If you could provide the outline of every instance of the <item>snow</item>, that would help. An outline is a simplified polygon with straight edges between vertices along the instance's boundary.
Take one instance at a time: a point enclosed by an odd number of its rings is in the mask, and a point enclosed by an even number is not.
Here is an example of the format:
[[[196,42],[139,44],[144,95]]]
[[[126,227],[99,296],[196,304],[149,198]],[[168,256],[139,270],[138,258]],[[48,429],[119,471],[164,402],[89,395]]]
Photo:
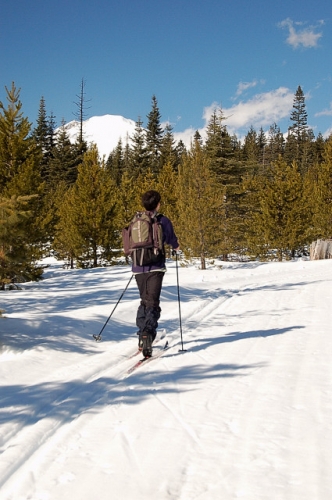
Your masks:
[[[123,148],[129,140],[135,133],[135,122],[131,120],[118,115],[112,115],[109,114],[101,116],[95,116],[88,119],[83,122],[83,135],[88,144],[94,143],[97,145],[100,156],[108,158],[110,152],[116,148],[120,139],[122,140],[122,144]],[[72,143],[75,142],[79,133],[80,125],[78,121],[71,121],[64,126]]]
[[[135,313],[140,300],[133,280],[103,332],[103,341],[97,344],[91,336],[100,331],[131,276],[130,268],[125,266],[84,270],[68,270],[50,258],[43,282],[25,284],[22,291],[1,291],[0,300],[6,316],[0,320],[0,400],[0,500],[83,500],[116,498],[125,500],[168,499],[176,500],[211,499],[234,500],[326,500],[332,497],[332,372],[331,299],[332,261],[301,260],[279,263],[216,263],[204,272],[193,266],[179,268],[184,352],[178,352],[182,348],[179,326],[175,262],[169,261],[162,293],[160,331],[166,330],[171,348],[160,357],[143,366],[128,376],[126,372],[137,358],[127,359],[136,349]]]

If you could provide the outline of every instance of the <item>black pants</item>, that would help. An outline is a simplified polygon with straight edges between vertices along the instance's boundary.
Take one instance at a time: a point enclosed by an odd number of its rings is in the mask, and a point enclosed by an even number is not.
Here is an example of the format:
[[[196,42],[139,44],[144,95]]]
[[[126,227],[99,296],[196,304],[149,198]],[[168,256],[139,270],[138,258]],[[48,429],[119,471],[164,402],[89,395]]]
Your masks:
[[[164,272],[158,271],[152,271],[154,272],[143,273],[135,275],[135,277],[139,290],[141,301],[140,305],[137,311],[136,324],[139,330],[137,333],[139,335],[145,332],[152,335],[153,339],[155,338],[161,311],[160,305],[160,297]]]

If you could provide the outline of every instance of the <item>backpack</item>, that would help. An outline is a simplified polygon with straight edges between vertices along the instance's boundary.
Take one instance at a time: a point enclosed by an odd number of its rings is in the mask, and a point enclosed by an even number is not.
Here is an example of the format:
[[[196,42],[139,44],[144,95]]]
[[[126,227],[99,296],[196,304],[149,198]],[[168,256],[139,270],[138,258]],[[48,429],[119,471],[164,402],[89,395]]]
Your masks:
[[[124,251],[125,255],[132,258],[134,265],[145,266],[155,264],[161,261],[164,254],[162,228],[160,221],[161,214],[151,215],[151,212],[137,212],[128,226],[122,230],[122,235]]]

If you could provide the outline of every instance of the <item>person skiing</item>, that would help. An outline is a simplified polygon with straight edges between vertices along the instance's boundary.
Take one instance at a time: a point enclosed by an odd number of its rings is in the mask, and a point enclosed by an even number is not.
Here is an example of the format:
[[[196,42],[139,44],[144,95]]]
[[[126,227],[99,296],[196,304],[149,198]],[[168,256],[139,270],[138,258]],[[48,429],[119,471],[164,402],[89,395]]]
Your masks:
[[[178,239],[173,228],[172,222],[165,216],[158,213],[161,202],[161,197],[158,191],[150,190],[143,194],[141,200],[146,214],[158,222],[161,227],[162,237],[162,249],[157,258],[152,263],[140,265],[140,262],[134,259],[132,265],[132,271],[135,277],[139,292],[141,301],[137,311],[136,320],[136,324],[138,328],[139,342],[139,349],[142,350],[145,357],[150,357],[152,354],[152,344],[155,338],[161,311],[160,304],[160,297],[163,279],[166,271],[166,261],[164,248],[164,244],[170,245],[174,251],[178,251],[180,249]]]

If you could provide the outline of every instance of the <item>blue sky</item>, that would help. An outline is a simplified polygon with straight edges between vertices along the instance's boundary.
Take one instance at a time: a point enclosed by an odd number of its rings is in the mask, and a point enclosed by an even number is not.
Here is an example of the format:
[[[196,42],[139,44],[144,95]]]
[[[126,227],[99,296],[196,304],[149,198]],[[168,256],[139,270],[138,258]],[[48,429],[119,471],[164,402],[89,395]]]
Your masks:
[[[261,126],[266,131],[275,121],[285,133],[290,123],[289,118],[296,89],[300,84],[305,94],[309,123],[315,134],[332,132],[332,0],[274,0],[169,0],[165,2],[154,0],[60,0],[53,2],[46,0],[17,0],[13,2],[0,1],[0,100],[5,101],[5,86],[10,87],[13,80],[20,89],[24,113],[33,123],[37,117],[40,99],[44,96],[48,114],[53,112],[59,126],[63,118],[66,122],[73,120],[82,77],[85,81],[88,117],[107,114],[121,115],[136,121],[139,115],[146,125],[146,116],[151,109],[151,96],[156,95],[163,121],[170,121],[175,133],[190,134],[194,131],[203,129],[215,106],[222,106],[229,131],[243,137],[251,125],[258,131]]]

